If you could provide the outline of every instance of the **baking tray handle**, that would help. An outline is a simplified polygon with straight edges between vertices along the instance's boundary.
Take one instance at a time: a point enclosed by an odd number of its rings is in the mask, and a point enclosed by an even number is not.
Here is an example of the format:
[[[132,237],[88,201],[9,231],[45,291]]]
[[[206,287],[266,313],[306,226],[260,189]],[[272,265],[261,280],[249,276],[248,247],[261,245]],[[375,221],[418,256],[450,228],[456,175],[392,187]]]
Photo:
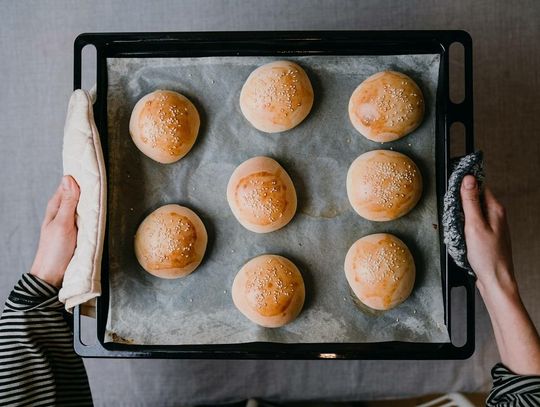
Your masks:
[[[442,62],[442,66],[446,81],[448,99],[446,101],[447,120],[445,124],[446,144],[446,160],[447,166],[446,181],[450,174],[451,145],[459,140],[453,140],[450,129],[456,123],[462,123],[464,130],[464,154],[474,153],[473,91],[472,46],[472,39],[466,31],[452,31],[450,35],[441,42],[446,50]],[[447,261],[447,276],[448,282],[446,294],[447,326],[451,335],[452,333],[451,303],[449,298],[452,294],[452,288],[464,287],[466,292],[465,299],[466,303],[462,305],[466,308],[466,342],[461,346],[457,346],[452,343],[445,344],[445,356],[455,359],[466,359],[474,353],[475,347],[475,288],[476,278],[466,270],[461,268],[446,253]],[[453,43],[460,43],[463,48],[463,77],[460,79],[464,81],[462,88],[464,93],[462,101],[457,103],[451,100],[449,89],[452,85],[450,81],[454,78],[450,78],[450,48]],[[445,193],[447,185],[445,185]]]

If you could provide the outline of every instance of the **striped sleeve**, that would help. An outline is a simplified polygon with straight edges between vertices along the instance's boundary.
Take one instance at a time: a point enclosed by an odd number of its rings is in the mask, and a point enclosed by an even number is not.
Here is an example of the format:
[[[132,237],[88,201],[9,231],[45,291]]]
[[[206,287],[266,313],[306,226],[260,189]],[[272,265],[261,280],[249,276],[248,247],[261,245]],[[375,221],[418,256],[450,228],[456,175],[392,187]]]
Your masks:
[[[0,406],[92,406],[92,401],[87,376],[81,358],[76,355],[73,349],[71,333],[62,315],[63,305],[57,300],[58,289],[31,274],[25,274],[16,285],[8,298],[0,320]]]
[[[493,378],[493,387],[486,401],[487,407],[536,407],[540,406],[540,376],[525,376],[515,374],[508,369],[503,364],[499,363],[493,367],[491,374]]]

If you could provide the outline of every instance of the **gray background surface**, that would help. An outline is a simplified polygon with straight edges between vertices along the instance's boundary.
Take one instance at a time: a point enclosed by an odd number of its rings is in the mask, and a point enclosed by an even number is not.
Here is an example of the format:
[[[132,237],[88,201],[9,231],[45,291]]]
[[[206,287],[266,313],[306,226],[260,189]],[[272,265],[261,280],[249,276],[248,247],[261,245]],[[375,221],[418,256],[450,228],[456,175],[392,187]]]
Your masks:
[[[61,1],[4,1],[0,2],[0,181],[1,189],[0,212],[0,301],[4,301],[20,274],[29,269],[36,246],[44,208],[61,175],[61,150],[63,123],[72,83],[73,39],[81,32],[103,31],[341,29],[467,29],[474,39],[475,115],[477,145],[486,152],[488,182],[509,210],[517,277],[525,302],[536,324],[540,325],[540,299],[537,294],[540,283],[540,247],[537,231],[540,225],[538,206],[540,199],[540,146],[537,122],[539,116],[540,66],[540,3],[532,0],[510,3],[501,0],[455,1],[247,1],[101,1],[83,2]],[[479,303],[477,310],[477,351],[471,359],[464,361],[395,362],[285,361],[130,361],[90,360],[86,362],[96,405],[118,406],[153,405],[180,405],[205,402],[229,401],[252,396],[283,400],[375,398],[456,390],[486,390],[490,387],[489,369],[498,359],[492,333],[484,307]]]

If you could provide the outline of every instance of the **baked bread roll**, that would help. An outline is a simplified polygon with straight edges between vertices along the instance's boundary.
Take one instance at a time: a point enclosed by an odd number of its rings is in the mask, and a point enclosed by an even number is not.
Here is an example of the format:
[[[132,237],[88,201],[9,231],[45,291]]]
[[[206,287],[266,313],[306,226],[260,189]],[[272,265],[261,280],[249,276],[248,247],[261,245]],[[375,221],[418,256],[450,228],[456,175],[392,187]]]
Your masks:
[[[297,267],[289,260],[282,256],[266,254],[256,257],[245,264],[237,274],[234,280],[232,288],[232,299],[238,310],[253,322],[261,326],[271,328],[280,327],[293,321],[298,315],[303,307],[305,296],[305,289],[302,276]]]
[[[267,157],[261,156],[249,159],[237,167],[231,176],[227,188],[227,200],[234,215],[241,225],[251,231],[258,233],[266,233],[278,230],[290,222],[296,212],[297,202],[296,192],[290,177],[277,161]]]
[[[346,256],[344,268],[347,280],[354,293],[360,301],[368,307],[377,310],[388,310],[400,304],[408,298],[413,288],[415,279],[415,266],[413,257],[406,245],[400,239],[390,234],[380,233],[366,236],[356,241],[349,250]]]
[[[355,211],[364,218],[373,221],[387,221],[396,219],[406,214],[413,209],[418,202],[422,194],[422,176],[416,164],[407,156],[397,152],[386,150],[375,150],[360,155],[351,165],[348,171],[346,183],[349,201]]]
[[[161,278],[171,279],[185,276],[191,273],[198,267],[202,260],[207,246],[207,233],[203,223],[196,213],[189,209],[175,204],[169,204],[159,208],[147,216],[140,225],[136,233],[134,242],[135,254],[140,264],[148,273]]]
[[[290,61],[276,61],[264,65],[256,69],[250,74],[242,88],[240,98],[240,107],[244,116],[256,129],[268,133],[273,133],[285,131],[294,128],[304,120],[312,108],[314,96],[312,86],[306,72],[297,64]]]
[[[129,125],[130,133],[133,141],[140,151],[157,162],[166,164],[178,161],[188,153],[196,141],[200,124],[199,113],[189,99],[176,92],[164,90],[157,90],[141,98],[136,104],[132,112]]]
[[[398,72],[390,71],[383,71],[369,77],[356,88],[349,101],[349,117],[355,129],[368,139],[378,142],[387,142],[399,139],[416,129],[422,121],[424,114],[424,104],[423,95],[417,84],[408,76]]]

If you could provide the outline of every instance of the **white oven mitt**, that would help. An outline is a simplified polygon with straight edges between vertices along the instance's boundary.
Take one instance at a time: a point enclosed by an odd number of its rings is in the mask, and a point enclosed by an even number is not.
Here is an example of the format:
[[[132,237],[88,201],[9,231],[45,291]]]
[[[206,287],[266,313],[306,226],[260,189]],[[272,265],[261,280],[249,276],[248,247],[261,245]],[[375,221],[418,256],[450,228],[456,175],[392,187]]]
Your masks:
[[[67,268],[59,295],[59,300],[65,304],[66,310],[71,312],[74,306],[81,304],[92,305],[95,298],[101,294],[101,263],[105,226],[106,204],[106,177],[105,168],[99,135],[94,120],[91,95],[87,92],[82,90],[75,90],[72,95],[69,102],[64,132],[63,151],[63,167],[64,175],[71,175],[76,181],[80,188],[80,196],[77,208],[76,221],[78,229],[76,249],[72,258]],[[83,313],[88,315],[92,311],[83,305]]]

